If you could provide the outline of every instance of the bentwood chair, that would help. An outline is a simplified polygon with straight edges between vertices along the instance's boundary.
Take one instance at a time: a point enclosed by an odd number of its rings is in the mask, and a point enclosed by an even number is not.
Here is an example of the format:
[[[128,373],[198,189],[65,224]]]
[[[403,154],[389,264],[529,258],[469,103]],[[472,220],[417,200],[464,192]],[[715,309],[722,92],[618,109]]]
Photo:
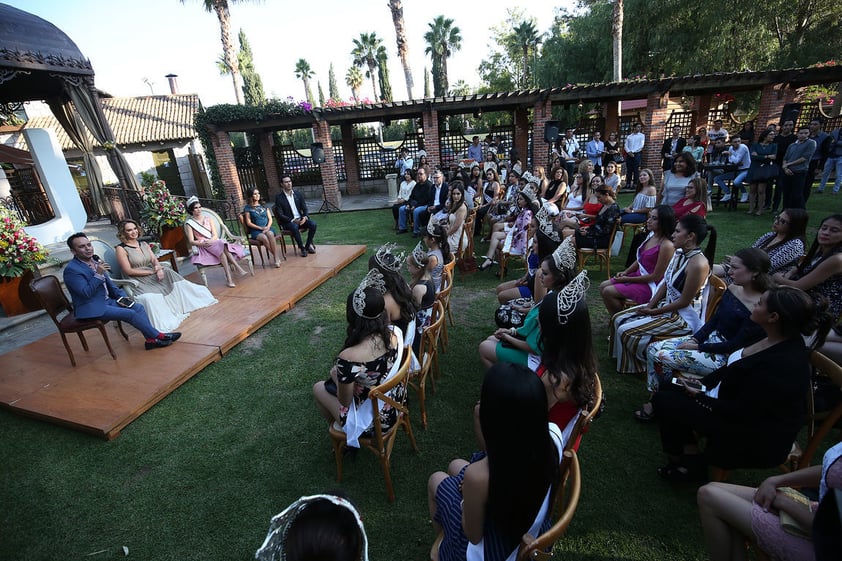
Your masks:
[[[454,325],[451,309],[451,299],[453,284],[453,268],[445,266],[442,275],[440,290],[436,294],[436,300],[442,304],[443,310],[443,315],[449,317],[451,326]],[[447,322],[446,319],[442,326],[440,341],[442,352],[446,352],[447,346],[449,342]]]
[[[808,396],[807,441],[807,446],[802,454],[798,463],[798,470],[809,466],[817,450],[832,429],[842,418],[842,400],[830,411],[815,412],[815,404],[812,385]],[[817,376],[826,376],[842,393],[842,367],[818,351],[812,351],[810,358],[810,362]]]
[[[236,243],[243,245],[245,241],[243,237],[237,236],[232,233],[217,213],[207,208],[202,208],[201,213],[211,219],[215,225],[217,234],[219,238],[229,242]],[[208,286],[206,270],[211,268],[222,267],[222,264],[206,265],[195,264],[205,286]],[[254,276],[254,270],[252,258],[247,254],[244,258],[247,262],[251,276]],[[190,225],[184,224],[185,234],[187,234]],[[194,246],[192,246],[193,253],[197,253],[198,249]]]
[[[116,361],[116,355],[112,347],[105,328],[106,321],[96,319],[80,320],[75,317],[72,306],[65,295],[57,277],[51,275],[35,279],[30,283],[30,287],[35,294],[37,299],[56,325],[72,365],[76,366],[75,357],[66,337],[66,333],[76,333],[80,340],[85,351],[90,350],[83,332],[94,328],[99,330],[112,357]],[[122,336],[128,341],[128,336],[123,329],[121,322],[117,320],[117,326]]]
[[[600,380],[598,374],[594,373],[594,398],[590,409],[583,409],[579,411],[578,416],[572,430],[565,443],[565,450],[573,450],[578,451],[578,447],[582,436],[589,431],[591,425],[601,409],[603,401],[603,392]]]
[[[406,388],[411,356],[411,349],[405,349],[401,361],[401,365],[397,373],[382,384],[371,389],[368,396],[368,401],[359,407],[370,406],[373,410],[374,429],[370,435],[359,438],[359,443],[373,452],[379,459],[383,470],[389,502],[394,502],[395,497],[390,470],[390,460],[396,437],[400,429],[406,431],[413,449],[418,453],[418,448],[413,434],[407,407]],[[346,433],[335,424],[331,423],[329,433],[334,451],[337,468],[337,481],[342,482],[342,465],[344,452],[347,447]],[[397,421],[388,431],[384,430],[381,424],[379,412],[385,407],[393,407],[397,412]]]
[[[426,384],[429,377],[433,393],[435,393],[435,379],[439,370],[438,353],[438,342],[445,320],[444,309],[440,300],[433,303],[433,309],[431,317],[431,324],[422,331],[418,359],[420,366],[416,371],[410,367],[408,378],[408,383],[418,394],[421,413],[422,426],[427,429],[426,394]]]
[[[244,214],[246,213],[240,213],[238,217],[243,237],[248,243],[249,254],[252,262],[255,262],[254,257],[254,248],[257,248],[261,261],[261,266],[265,268],[266,264],[266,260],[264,257],[264,252],[272,265],[274,257],[269,255],[269,250],[258,240],[252,239],[248,234]]]
[[[621,221],[618,219],[614,222],[609,239],[607,248],[577,248],[578,268],[579,270],[583,269],[590,258],[595,257],[602,271],[603,263],[607,272],[607,277],[611,278],[610,268],[611,248]]]

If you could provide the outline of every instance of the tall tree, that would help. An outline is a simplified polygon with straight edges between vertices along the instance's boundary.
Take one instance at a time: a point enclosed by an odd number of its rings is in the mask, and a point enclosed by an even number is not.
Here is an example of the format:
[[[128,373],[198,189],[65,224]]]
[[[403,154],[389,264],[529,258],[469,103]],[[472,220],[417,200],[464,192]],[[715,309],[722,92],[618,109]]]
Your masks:
[[[296,62],[295,71],[295,76],[302,80],[305,89],[306,99],[311,105],[315,105],[310,85],[310,80],[315,74],[311,69],[310,65],[305,59],[301,58]]]
[[[428,99],[431,95],[430,84],[430,78],[429,73],[426,67],[424,69],[424,97]]]
[[[495,43],[489,56],[481,62],[478,70],[484,82],[481,91],[508,91],[519,88],[528,88],[535,82],[529,77],[536,72],[530,70],[530,49],[534,54],[541,37],[538,33],[534,19],[530,17],[520,8],[507,9],[507,17],[497,25],[490,28],[490,36],[494,38]]]
[[[537,48],[540,37],[533,21],[524,20],[512,29],[509,39],[513,46],[519,50],[521,55],[521,70],[518,82],[519,87],[523,88],[527,88],[531,85],[530,74],[529,54],[531,49]]]
[[[261,77],[254,67],[253,54],[248,40],[243,30],[241,29],[238,36],[240,47],[237,58],[240,69],[243,82],[242,88],[244,97],[245,104],[253,106],[263,102],[266,98]]]
[[[622,47],[623,31],[624,9],[624,0],[615,0],[614,3],[612,21],[612,40],[613,64],[612,81],[617,82],[622,81]]]
[[[319,99],[319,105],[322,107],[326,106],[325,105],[325,98],[321,83],[319,80],[317,83],[317,87]]]
[[[329,95],[331,99],[337,100],[341,99],[337,84],[336,79],[333,63],[331,62],[329,69]]]
[[[366,33],[363,32],[358,39],[353,39],[354,47],[351,53],[354,65],[360,68],[366,66],[368,70],[365,76],[371,79],[372,85],[373,99],[377,101],[376,76],[375,71],[377,67],[377,52],[382,43],[382,39],[376,36],[376,32]]]
[[[380,100],[388,102],[393,102],[393,97],[392,90],[390,82],[388,66],[388,54],[385,47],[382,44],[378,49],[377,53],[378,75],[381,95]]]
[[[364,79],[362,72],[357,66],[351,66],[346,74],[346,84],[351,88],[353,97],[355,102],[359,104],[360,98],[360,89],[363,83]]]
[[[460,50],[462,38],[459,27],[454,26],[454,20],[440,15],[434,18],[433,22],[428,24],[429,30],[425,33],[424,38],[428,45],[425,50],[425,54],[430,54],[433,65],[433,84],[435,96],[446,96],[449,89],[447,65],[447,60],[454,52]]]
[[[408,97],[409,101],[413,99],[412,90],[414,86],[411,68],[409,62],[409,53],[408,40],[403,15],[402,3],[401,0],[389,0],[389,5],[391,12],[396,35],[397,51],[403,67]]]
[[[240,82],[241,82],[239,67],[231,35],[229,4],[229,0],[203,0],[203,5],[208,13],[212,12],[216,14],[219,22],[222,46],[225,63],[230,72],[232,79],[237,104],[243,104]],[[232,3],[245,0],[231,0]],[[184,4],[186,0],[180,0]]]

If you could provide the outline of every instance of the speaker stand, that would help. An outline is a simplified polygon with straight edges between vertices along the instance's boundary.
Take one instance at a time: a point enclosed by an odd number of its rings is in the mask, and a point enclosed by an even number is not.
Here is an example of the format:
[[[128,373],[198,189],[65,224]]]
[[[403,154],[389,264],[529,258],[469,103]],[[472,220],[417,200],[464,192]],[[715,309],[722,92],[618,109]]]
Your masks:
[[[317,212],[322,213],[341,212],[341,209],[337,207],[328,200],[326,194],[326,189],[322,185],[323,195],[323,202],[321,206]]]

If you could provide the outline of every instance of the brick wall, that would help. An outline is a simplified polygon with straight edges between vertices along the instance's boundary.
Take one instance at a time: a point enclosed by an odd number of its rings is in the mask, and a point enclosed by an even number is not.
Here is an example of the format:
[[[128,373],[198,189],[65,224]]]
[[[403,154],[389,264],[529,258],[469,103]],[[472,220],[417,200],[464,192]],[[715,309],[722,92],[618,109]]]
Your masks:
[[[213,146],[216,155],[217,163],[221,179],[225,189],[226,199],[234,201],[238,208],[242,208],[245,202],[243,196],[242,189],[237,171],[233,152],[229,135],[224,131],[218,131],[215,135]]]
[[[326,200],[338,209],[341,209],[341,196],[338,186],[338,179],[334,157],[332,140],[330,134],[330,130],[329,123],[325,121],[315,121],[312,126],[315,142],[322,142],[325,155],[325,162],[320,165],[321,169],[322,181]]]
[[[346,188],[349,195],[357,195],[361,193],[361,189],[359,175],[359,169],[358,156],[354,136],[353,125],[350,123],[342,123],[340,127],[342,139],[342,143],[346,175],[346,180],[347,184]]]
[[[274,143],[272,134],[268,132],[258,133],[257,137],[263,163],[264,171],[268,186],[268,191],[263,198],[266,200],[274,200],[275,196],[281,192],[279,172],[273,150]]]
[[[780,116],[785,104],[793,102],[795,95],[795,90],[786,86],[786,84],[771,84],[763,87],[761,91],[760,104],[755,129],[758,132],[764,130],[769,123],[779,124]]]
[[[438,117],[438,113],[435,109],[427,108],[422,112],[424,147],[427,154],[427,160],[432,168],[440,167],[441,162],[439,157],[440,153]]]
[[[521,161],[526,165],[528,153],[529,127],[530,126],[527,108],[517,108],[514,113],[514,137],[513,142],[514,148],[518,151]],[[533,160],[535,155],[534,153]]]
[[[533,167],[539,165],[545,166],[549,175],[549,164],[548,157],[549,151],[546,143],[544,139],[544,131],[546,122],[553,119],[552,114],[552,103],[548,100],[540,100],[535,103],[533,110],[533,132],[532,136],[533,146]]]
[[[646,137],[641,164],[641,168],[650,168],[658,177],[657,181],[660,182],[661,158],[661,148],[666,135],[665,126],[671,110],[668,106],[669,93],[662,95],[657,92],[647,95],[647,106],[643,132]]]

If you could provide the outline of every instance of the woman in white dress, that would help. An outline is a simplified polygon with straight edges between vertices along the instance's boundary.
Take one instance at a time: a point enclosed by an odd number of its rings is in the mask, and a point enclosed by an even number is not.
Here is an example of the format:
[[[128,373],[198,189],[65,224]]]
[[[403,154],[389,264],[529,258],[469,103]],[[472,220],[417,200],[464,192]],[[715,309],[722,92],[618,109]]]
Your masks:
[[[217,303],[217,301],[206,287],[190,282],[168,267],[163,267],[148,244],[139,240],[142,233],[137,223],[132,220],[124,220],[118,224],[118,236],[121,242],[115,249],[116,257],[123,274],[139,283],[134,289],[135,298],[143,304],[146,309],[151,323],[162,332],[173,332],[192,311]]]

